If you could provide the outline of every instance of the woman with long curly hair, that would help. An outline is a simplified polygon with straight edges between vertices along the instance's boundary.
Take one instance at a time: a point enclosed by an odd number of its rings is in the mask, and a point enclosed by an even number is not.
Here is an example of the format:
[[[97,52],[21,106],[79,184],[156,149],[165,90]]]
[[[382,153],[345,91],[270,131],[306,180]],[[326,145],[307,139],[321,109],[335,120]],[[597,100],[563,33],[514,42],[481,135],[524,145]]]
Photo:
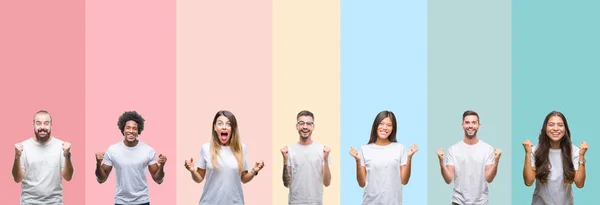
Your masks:
[[[561,112],[553,111],[546,116],[539,137],[537,146],[532,146],[531,140],[525,140],[523,144],[525,151],[525,161],[523,171],[524,182],[527,186],[531,186],[535,180],[536,185],[532,201],[532,205],[570,205],[574,204],[572,186],[573,182],[579,188],[583,188],[586,176],[585,161],[585,154],[588,148],[588,144],[585,141],[581,143],[579,147],[572,145],[571,135],[566,118]]]

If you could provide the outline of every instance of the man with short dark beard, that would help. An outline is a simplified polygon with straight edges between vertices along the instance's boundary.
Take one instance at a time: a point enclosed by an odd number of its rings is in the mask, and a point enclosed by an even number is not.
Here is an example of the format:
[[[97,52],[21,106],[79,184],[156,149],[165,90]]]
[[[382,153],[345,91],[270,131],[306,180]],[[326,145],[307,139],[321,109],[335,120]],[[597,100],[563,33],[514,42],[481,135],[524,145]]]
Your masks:
[[[293,205],[319,205],[323,204],[323,186],[329,186],[331,182],[331,173],[329,167],[330,162],[329,157],[330,149],[312,140],[311,136],[315,125],[313,112],[303,110],[297,114],[297,121],[296,125],[299,135],[299,141],[291,146],[287,146],[281,149],[284,163],[282,178],[284,186],[290,189],[288,200],[288,204]]]
[[[70,143],[61,141],[51,135],[52,125],[52,120],[50,114],[44,110],[40,110],[34,116],[33,124],[35,137],[30,138],[20,143],[15,144],[15,158],[12,170],[12,174],[15,182],[21,182],[22,189],[20,203],[21,205],[36,204],[59,205],[63,205],[63,199],[62,178],[69,182],[72,178],[74,169],[71,160]]]
[[[488,144],[477,138],[477,132],[480,126],[479,119],[479,115],[474,111],[468,110],[463,113],[463,120],[462,125],[464,132],[464,139],[448,149],[448,154],[445,159],[444,165],[444,149],[440,148],[437,152],[442,176],[448,185],[454,180],[455,186],[453,192],[452,204],[471,205],[488,205],[488,183],[492,182],[496,175],[499,161],[502,153],[501,149],[495,149]]]

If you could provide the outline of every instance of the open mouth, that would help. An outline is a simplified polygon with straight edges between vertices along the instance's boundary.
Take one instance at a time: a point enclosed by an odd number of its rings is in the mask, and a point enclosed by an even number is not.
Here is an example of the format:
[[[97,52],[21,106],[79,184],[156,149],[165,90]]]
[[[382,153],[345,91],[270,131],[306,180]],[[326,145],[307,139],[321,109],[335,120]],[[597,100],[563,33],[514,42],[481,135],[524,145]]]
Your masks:
[[[224,131],[221,131],[220,136],[221,141],[225,142],[227,140],[228,136],[228,132],[226,130],[222,130]]]

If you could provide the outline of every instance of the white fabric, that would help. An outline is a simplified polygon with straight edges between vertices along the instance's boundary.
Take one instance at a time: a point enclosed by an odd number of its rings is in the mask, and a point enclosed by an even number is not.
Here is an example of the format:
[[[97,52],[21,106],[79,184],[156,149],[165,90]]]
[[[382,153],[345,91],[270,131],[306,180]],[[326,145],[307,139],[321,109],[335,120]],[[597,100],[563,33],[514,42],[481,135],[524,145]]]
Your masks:
[[[290,205],[323,205],[323,175],[324,155],[323,151],[324,145],[314,142],[309,145],[301,145],[296,143],[288,147],[288,165],[291,169],[290,171],[292,177],[288,199]],[[327,164],[331,164],[330,159]]]
[[[407,151],[404,145],[394,142],[386,146],[380,146],[373,143],[371,144],[361,146],[360,154],[361,166],[366,167],[366,179],[365,190],[363,196],[363,205],[402,205],[402,199],[401,166],[406,165],[407,161]]]
[[[65,164],[62,147],[63,141],[53,137],[45,144],[41,144],[35,141],[31,138],[22,142],[23,150],[20,158],[21,168],[24,174],[24,178],[21,183],[22,190],[20,203],[23,205],[34,204],[63,205],[63,197],[62,178],[61,171]]]
[[[241,181],[241,172],[238,171],[238,163],[230,147],[231,146],[221,146],[220,153],[220,157],[218,157],[218,169],[214,169],[211,160],[210,147],[210,143],[206,143],[202,145],[199,159],[197,163],[197,167],[206,170],[205,180],[205,184],[199,204],[204,205],[244,205],[244,199]],[[242,144],[243,158],[244,159],[242,172],[250,169],[247,161],[247,151],[246,146]]]
[[[446,158],[446,165],[454,166],[454,185],[452,202],[460,204],[479,205],[488,205],[488,184],[485,178],[485,167],[488,165],[494,164],[494,148],[480,139],[475,145],[468,145],[462,140],[449,148]]]
[[[561,149],[549,149],[549,158],[551,166],[550,170],[550,174],[546,183],[541,183],[536,179],[536,187],[533,194],[532,205],[573,205],[574,203],[572,185],[563,185],[563,166],[561,153]],[[575,170],[577,171],[579,167],[578,165],[579,157],[579,148],[573,145],[572,148],[572,158]],[[537,149],[536,145],[532,150],[530,157],[532,167],[535,167],[535,161],[534,154]]]
[[[148,166],[157,163],[157,158],[155,150],[153,148],[141,141],[134,147],[129,147],[125,145],[123,141],[121,141],[110,146],[105,153],[104,159],[102,163],[106,165],[111,166],[116,173],[116,191],[114,200],[115,204],[139,204],[151,202],[148,192],[148,183],[146,177],[145,171]]]

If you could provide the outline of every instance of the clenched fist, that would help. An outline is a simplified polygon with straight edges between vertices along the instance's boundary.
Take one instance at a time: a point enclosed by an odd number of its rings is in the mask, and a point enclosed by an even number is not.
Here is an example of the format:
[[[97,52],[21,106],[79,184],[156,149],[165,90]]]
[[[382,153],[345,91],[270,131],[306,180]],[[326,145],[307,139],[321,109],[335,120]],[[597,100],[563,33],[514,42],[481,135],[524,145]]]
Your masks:
[[[499,160],[502,153],[502,151],[500,149],[496,148],[495,147],[494,154],[494,158],[497,162]]]
[[[23,149],[23,145],[21,143],[17,143],[16,145],[15,143],[15,157],[17,158],[21,156]]]
[[[355,158],[356,161],[359,161],[360,159],[360,158],[359,154],[355,148],[351,147],[350,151],[350,155]]]
[[[580,144],[579,149],[580,147],[580,149],[579,153],[580,157],[584,156],[589,147],[588,143],[584,141]]]
[[[196,168],[193,158],[190,158],[190,160],[185,160],[185,164],[184,165],[187,170],[192,172],[197,170],[196,169]]]
[[[71,143],[67,142],[63,142],[62,147],[64,155],[65,154],[69,154],[70,152],[71,147]]]
[[[329,154],[331,150],[328,147],[324,146],[323,151],[324,161],[327,162],[329,158]]]
[[[418,149],[417,145],[413,143],[410,148],[409,152],[408,153],[408,157],[412,157],[414,154],[415,153],[419,150]]]
[[[440,160],[444,160],[444,150],[445,149],[441,148],[437,150],[436,153],[439,159]]]
[[[97,152],[99,153],[95,153],[96,160],[98,165],[100,165],[102,162],[104,158],[105,153],[101,152]]]
[[[288,148],[286,145],[285,147],[284,147],[280,150],[285,161],[287,161],[289,155]]]
[[[530,153],[532,152],[532,148],[533,144],[532,144],[531,140],[526,140],[521,144],[523,145],[526,152],[526,153]]]
[[[163,167],[167,160],[167,157],[161,154],[159,154],[157,162],[157,164],[159,167]]]

